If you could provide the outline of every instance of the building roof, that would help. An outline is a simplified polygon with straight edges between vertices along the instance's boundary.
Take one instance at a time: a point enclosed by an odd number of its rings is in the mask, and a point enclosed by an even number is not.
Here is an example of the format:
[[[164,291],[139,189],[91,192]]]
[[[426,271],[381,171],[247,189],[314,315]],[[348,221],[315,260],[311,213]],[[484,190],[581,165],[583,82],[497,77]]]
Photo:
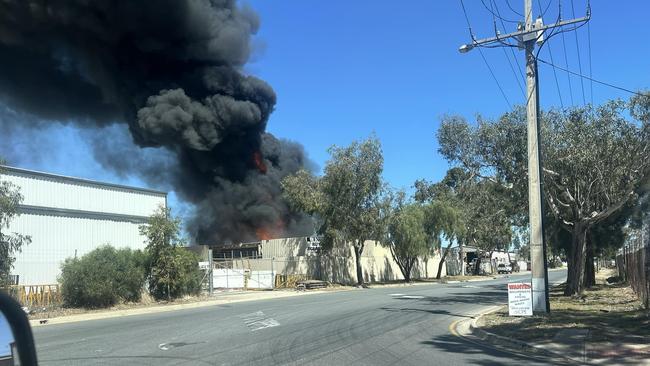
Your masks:
[[[0,174],[7,172],[30,176],[32,177],[53,179],[58,181],[65,182],[74,183],[101,188],[111,188],[121,190],[132,191],[160,196],[167,196],[167,192],[144,188],[123,185],[92,180],[55,174],[32,170],[2,165],[0,165]]]

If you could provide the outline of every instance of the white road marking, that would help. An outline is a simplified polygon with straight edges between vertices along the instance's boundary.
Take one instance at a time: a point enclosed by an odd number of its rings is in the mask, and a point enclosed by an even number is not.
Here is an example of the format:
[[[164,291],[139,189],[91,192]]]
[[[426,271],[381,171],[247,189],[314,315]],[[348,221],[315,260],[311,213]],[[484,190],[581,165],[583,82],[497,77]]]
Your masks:
[[[255,322],[249,325],[249,326],[252,332],[257,331],[263,329],[278,326],[281,324],[279,322],[272,318],[268,318],[261,321]]]
[[[168,348],[166,343],[162,343],[158,345],[158,347],[160,350],[164,350],[165,351],[169,349],[170,348]]]
[[[422,299],[425,297],[421,295],[404,295],[400,298],[407,299]]]
[[[397,297],[402,296],[404,296],[404,294],[396,293],[394,294],[390,294],[389,296]]]
[[[279,322],[271,317],[269,317],[261,311],[258,311],[253,313],[239,315],[238,317],[242,318],[244,323],[252,332],[267,328],[279,326],[280,324]]]

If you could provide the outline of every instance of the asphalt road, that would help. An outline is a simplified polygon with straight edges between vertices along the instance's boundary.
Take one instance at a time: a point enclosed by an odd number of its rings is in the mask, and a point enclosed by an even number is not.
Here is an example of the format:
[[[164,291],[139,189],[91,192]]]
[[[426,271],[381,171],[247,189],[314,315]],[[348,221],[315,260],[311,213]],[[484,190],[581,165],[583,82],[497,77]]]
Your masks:
[[[487,281],[368,289],[246,302],[169,312],[37,327],[34,331],[39,360],[42,365],[372,365],[522,365],[541,365],[541,363],[470,343],[450,333],[449,326],[454,320],[466,318],[507,300],[505,283],[527,278],[521,275]],[[548,274],[551,283],[564,280],[566,271],[553,271]]]

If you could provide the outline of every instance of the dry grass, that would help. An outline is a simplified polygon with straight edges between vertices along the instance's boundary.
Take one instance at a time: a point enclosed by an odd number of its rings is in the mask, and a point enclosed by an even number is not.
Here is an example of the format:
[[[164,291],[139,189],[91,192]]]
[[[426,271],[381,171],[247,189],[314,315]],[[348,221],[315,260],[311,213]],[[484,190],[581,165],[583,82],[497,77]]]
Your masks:
[[[143,291],[141,301],[136,303],[128,302],[124,303],[120,303],[108,308],[91,309],[83,308],[71,308],[60,306],[55,306],[39,308],[38,307],[30,308],[31,312],[29,316],[30,319],[36,319],[51,318],[71,315],[110,311],[121,310],[159,306],[199,302],[214,299],[207,295],[191,296],[186,296],[182,298],[176,299],[170,302],[166,301],[156,301],[148,292]]]
[[[551,313],[546,315],[527,317],[509,317],[507,313],[507,307],[481,318],[479,325],[488,331],[526,341],[532,341],[550,339],[560,330],[569,328],[588,329],[591,341],[608,341],[640,343],[646,343],[650,335],[650,314],[647,310],[643,310],[637,296],[632,291],[629,286],[622,284],[606,284],[605,278],[614,274],[609,270],[602,270],[597,277],[597,285],[593,288],[585,291],[581,297],[567,297],[562,294],[563,286],[554,288],[551,292]]]

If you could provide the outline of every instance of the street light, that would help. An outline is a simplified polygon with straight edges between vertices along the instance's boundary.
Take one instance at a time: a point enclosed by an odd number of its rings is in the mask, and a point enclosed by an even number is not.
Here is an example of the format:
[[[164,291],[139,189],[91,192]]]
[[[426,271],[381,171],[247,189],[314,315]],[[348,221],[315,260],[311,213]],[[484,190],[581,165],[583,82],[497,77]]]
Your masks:
[[[473,49],[474,47],[474,45],[472,44],[464,44],[459,47],[459,52],[462,53],[466,53]]]

